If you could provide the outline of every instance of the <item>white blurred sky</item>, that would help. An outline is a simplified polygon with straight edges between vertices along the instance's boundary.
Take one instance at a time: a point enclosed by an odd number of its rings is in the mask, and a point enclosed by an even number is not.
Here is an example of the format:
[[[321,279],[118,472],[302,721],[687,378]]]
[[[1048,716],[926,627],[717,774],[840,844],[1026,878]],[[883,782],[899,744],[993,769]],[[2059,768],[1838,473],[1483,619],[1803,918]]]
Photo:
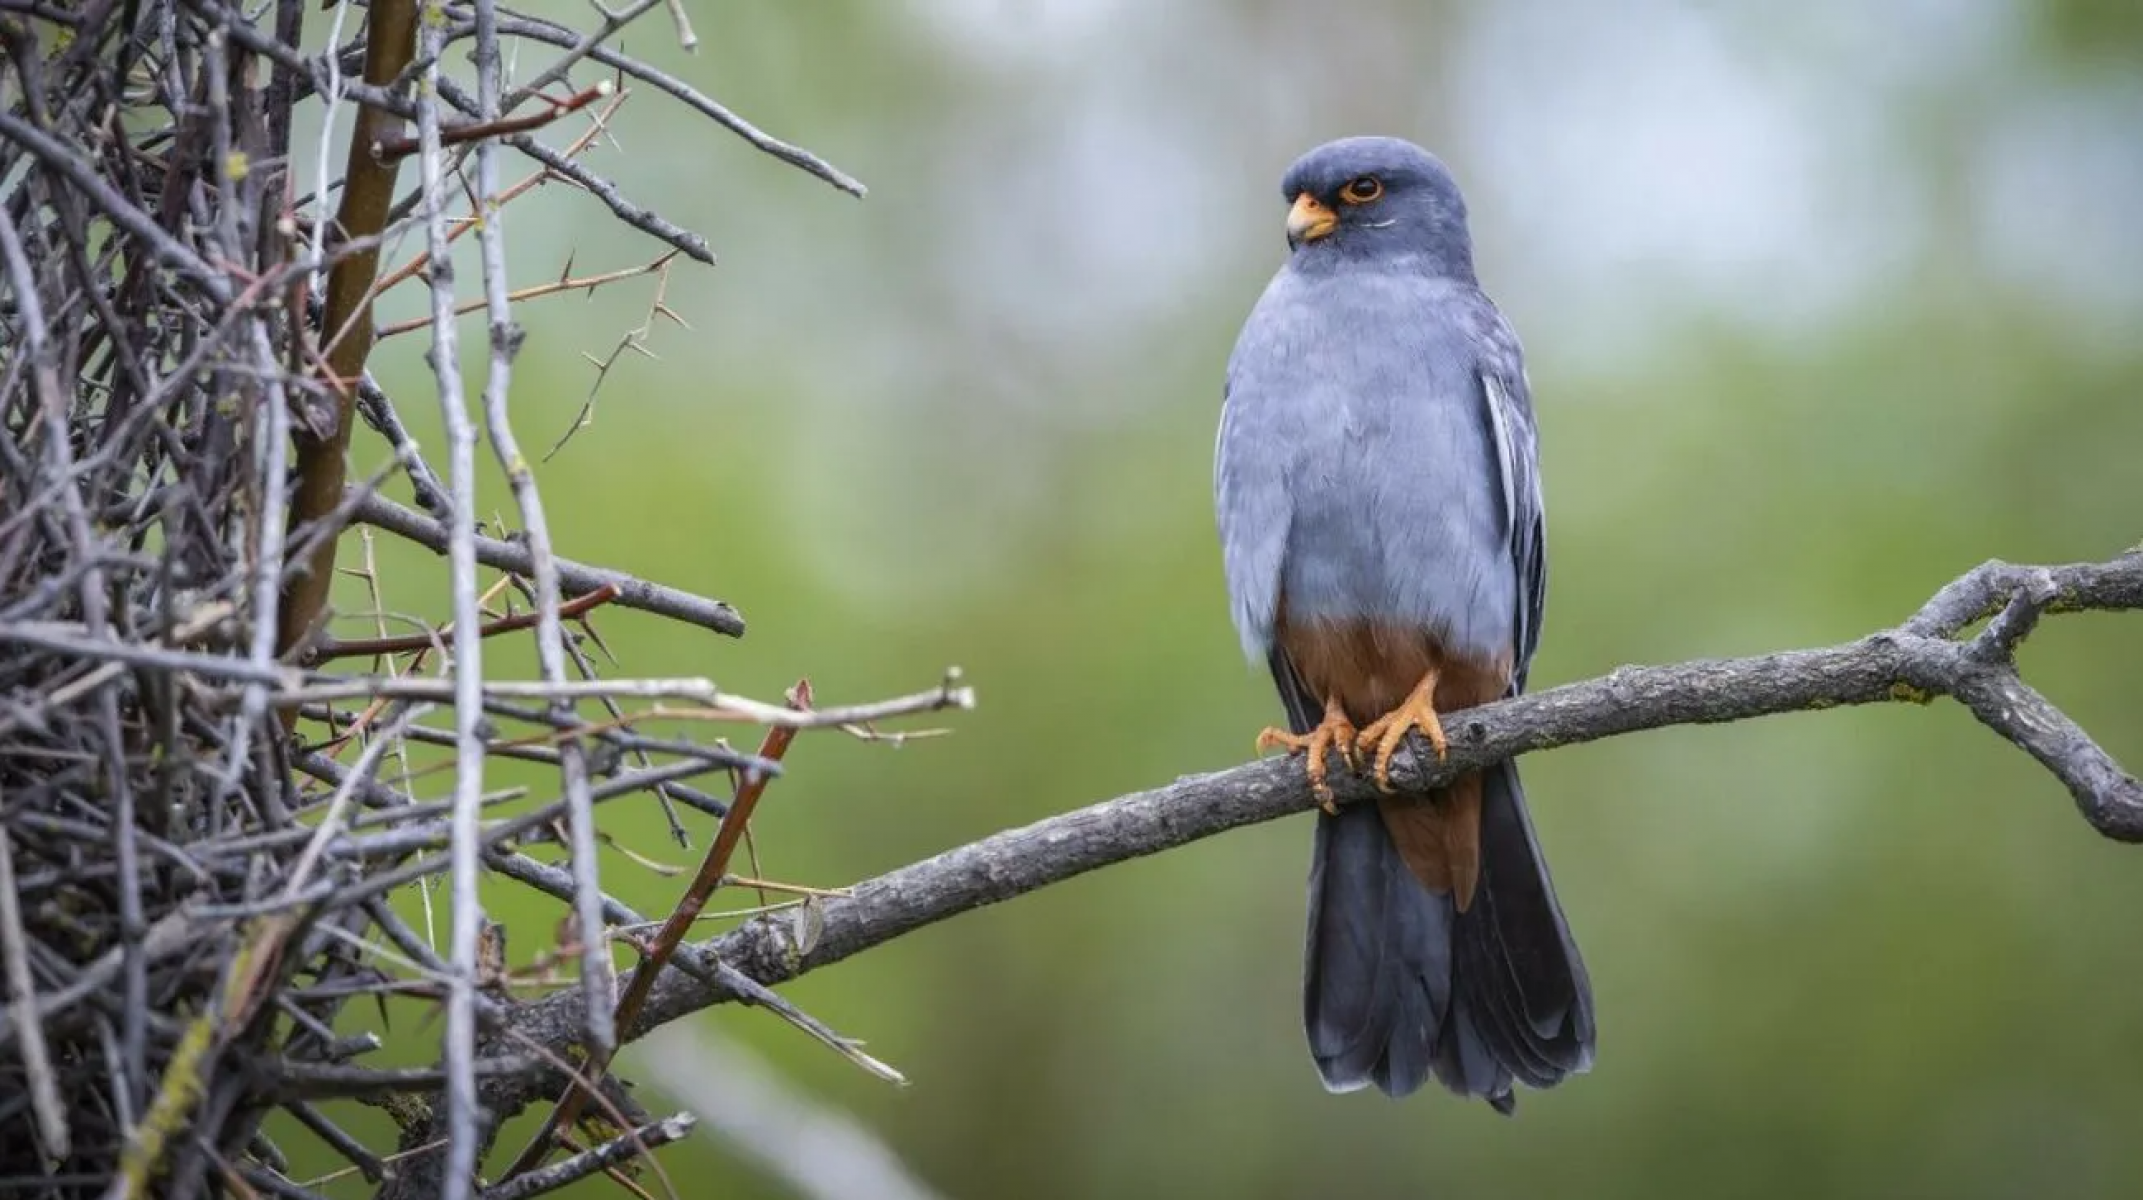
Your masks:
[[[1018,80],[1030,102],[993,109],[986,120],[1021,130],[1022,158],[988,165],[1019,189],[969,230],[961,268],[983,267],[987,308],[1057,339],[1072,325],[1138,322],[1204,271],[1218,275],[1248,252],[1276,259],[1278,234],[1245,236],[1245,215],[1278,225],[1277,167],[1318,138],[1375,128],[1422,139],[1455,163],[1472,200],[1491,289],[1577,365],[1598,369],[1647,352],[1693,311],[1790,334],[1851,316],[1926,253],[1931,213],[1952,214],[2007,281],[2074,310],[2086,338],[2130,328],[2143,299],[2143,81],[2063,88],[2016,55],[2026,0],[1816,0],[1791,6],[1626,0],[1611,5],[1533,0],[1441,5],[1442,19],[1423,21],[1396,4],[1141,5],[1124,0],[911,0],[909,9],[974,70]],[[1087,223],[1060,211],[1045,240],[1033,237],[1035,215],[1104,198],[1191,197],[1221,188],[1224,218]],[[1950,180],[1928,180],[1906,143],[1953,136],[1961,170]],[[1964,196],[1928,196],[1943,183],[1964,189]]]

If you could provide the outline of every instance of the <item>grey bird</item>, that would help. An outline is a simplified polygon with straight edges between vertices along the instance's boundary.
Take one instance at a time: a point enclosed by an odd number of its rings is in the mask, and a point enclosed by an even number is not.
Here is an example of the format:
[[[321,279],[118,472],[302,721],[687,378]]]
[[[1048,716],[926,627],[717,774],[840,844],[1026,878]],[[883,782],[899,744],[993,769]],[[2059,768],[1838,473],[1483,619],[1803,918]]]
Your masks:
[[[1448,750],[1438,715],[1522,692],[1542,624],[1546,563],[1536,432],[1519,340],[1476,281],[1465,201],[1442,161],[1399,138],[1357,137],[1322,145],[1293,163],[1283,181],[1290,255],[1249,315],[1228,365],[1216,455],[1216,507],[1233,618],[1247,654],[1269,666],[1289,722],[1258,740],[1302,754],[1320,804],[1309,884],[1303,1014],[1312,1056],[1328,1090],[1411,1094],[1432,1075],[1452,1091],[1512,1112],[1515,1082],[1542,1089],[1589,1068],[1595,1043],[1589,978],[1556,899],[1512,762],[1460,778],[1431,795],[1394,794],[1388,773],[1393,752],[1416,730],[1439,756]],[[1336,808],[1327,779],[1333,755],[1350,768],[1373,763],[1378,802]]]

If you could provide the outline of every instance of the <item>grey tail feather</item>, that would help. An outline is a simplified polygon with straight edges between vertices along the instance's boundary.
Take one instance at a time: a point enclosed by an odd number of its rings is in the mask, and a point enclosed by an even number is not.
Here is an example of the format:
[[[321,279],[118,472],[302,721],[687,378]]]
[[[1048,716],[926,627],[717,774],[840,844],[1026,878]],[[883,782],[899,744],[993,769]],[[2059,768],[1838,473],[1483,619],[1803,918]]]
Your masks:
[[[1314,1059],[1327,1089],[1346,1092],[1373,1085],[1392,1097],[1413,1093],[1431,1076],[1457,1094],[1482,1097],[1503,1113],[1514,1109],[1513,1081],[1545,1088],[1589,1067],[1595,1040],[1589,980],[1556,899],[1529,820],[1514,764],[1506,762],[1483,772],[1481,871],[1472,905],[1458,913],[1450,896],[1423,888],[1402,860],[1374,805],[1351,805],[1335,817],[1319,813],[1308,886],[1309,907],[1304,970],[1304,1024]],[[1320,710],[1284,656],[1274,651],[1271,667],[1294,732],[1306,732],[1319,720]]]

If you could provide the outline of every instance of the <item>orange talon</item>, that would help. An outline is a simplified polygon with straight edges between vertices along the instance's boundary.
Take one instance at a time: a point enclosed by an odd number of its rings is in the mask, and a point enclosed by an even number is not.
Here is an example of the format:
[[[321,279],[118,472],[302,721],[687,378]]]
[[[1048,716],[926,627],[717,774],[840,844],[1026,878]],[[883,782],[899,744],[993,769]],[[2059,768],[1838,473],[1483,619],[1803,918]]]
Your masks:
[[[1263,730],[1258,736],[1256,746],[1259,751],[1276,748],[1306,755],[1305,772],[1320,807],[1327,813],[1337,816],[1339,809],[1327,780],[1329,756],[1336,751],[1350,770],[1355,764],[1357,732],[1335,696],[1327,700],[1323,720],[1307,734],[1296,734],[1274,727]]]
[[[1374,778],[1379,789],[1387,793],[1393,790],[1390,780],[1390,763],[1408,732],[1417,729],[1425,736],[1440,761],[1448,755],[1448,742],[1432,702],[1439,674],[1433,670],[1426,674],[1404,701],[1396,708],[1361,730],[1356,743],[1359,751],[1375,745]]]

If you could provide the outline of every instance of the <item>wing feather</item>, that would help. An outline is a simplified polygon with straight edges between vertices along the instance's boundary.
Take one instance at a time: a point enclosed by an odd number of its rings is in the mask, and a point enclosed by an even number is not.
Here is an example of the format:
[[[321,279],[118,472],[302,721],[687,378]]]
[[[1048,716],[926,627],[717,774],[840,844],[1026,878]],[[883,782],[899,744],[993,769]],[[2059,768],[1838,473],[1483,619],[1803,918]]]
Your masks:
[[[1544,501],[1539,480],[1537,433],[1531,409],[1529,384],[1513,338],[1505,331],[1506,344],[1491,344],[1490,353],[1484,354],[1480,374],[1504,502],[1505,524],[1513,565],[1519,585],[1514,617],[1514,692],[1524,691],[1527,670],[1538,643],[1545,605],[1546,573]]]

